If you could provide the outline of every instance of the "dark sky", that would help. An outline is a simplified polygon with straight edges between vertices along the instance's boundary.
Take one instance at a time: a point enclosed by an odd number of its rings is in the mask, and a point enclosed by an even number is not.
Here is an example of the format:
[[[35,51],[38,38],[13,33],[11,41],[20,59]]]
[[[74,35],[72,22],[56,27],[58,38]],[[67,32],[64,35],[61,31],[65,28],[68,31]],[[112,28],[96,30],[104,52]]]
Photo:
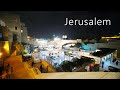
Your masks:
[[[107,12],[103,11],[98,12],[90,11],[15,11],[11,13],[14,13],[20,15],[21,19],[26,25],[28,29],[28,34],[35,37],[40,38],[49,38],[53,37],[53,34],[57,35],[55,36],[60,36],[60,37],[64,34],[68,35],[69,38],[73,38],[90,37],[95,37],[103,35],[107,35],[116,34],[120,31],[119,29],[120,23],[120,12]],[[65,20],[65,18],[80,19],[85,19],[83,18],[90,19],[94,17],[96,17],[100,19],[110,19],[112,23],[112,25],[110,26],[64,26]]]

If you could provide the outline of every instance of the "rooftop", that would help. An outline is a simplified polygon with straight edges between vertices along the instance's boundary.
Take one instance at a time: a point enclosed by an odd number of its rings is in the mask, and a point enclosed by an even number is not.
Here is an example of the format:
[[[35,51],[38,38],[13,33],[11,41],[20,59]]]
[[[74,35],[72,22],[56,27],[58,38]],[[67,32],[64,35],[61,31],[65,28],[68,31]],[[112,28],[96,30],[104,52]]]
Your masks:
[[[92,53],[92,55],[100,57],[104,56],[113,52],[116,50],[118,49],[116,49],[104,48],[99,48],[100,51],[99,51]]]

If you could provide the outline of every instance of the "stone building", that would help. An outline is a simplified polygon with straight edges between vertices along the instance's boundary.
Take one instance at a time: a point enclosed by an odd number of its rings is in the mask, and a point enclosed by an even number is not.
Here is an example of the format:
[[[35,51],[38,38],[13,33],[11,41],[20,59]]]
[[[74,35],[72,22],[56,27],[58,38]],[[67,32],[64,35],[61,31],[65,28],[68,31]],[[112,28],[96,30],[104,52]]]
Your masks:
[[[18,15],[6,12],[2,12],[1,14],[0,12],[0,24],[2,25],[2,29],[4,25],[4,28],[8,28],[6,29],[5,30],[9,29],[8,30],[8,34],[4,33],[4,32],[3,30],[0,34],[0,36],[3,35],[5,40],[9,42],[10,52],[11,50],[11,48],[14,42],[15,44],[16,42],[21,44],[22,43],[28,43],[27,36],[27,28],[24,23],[20,21],[20,16]],[[2,38],[1,42],[3,40]]]
[[[17,41],[17,42],[21,43],[21,27],[20,16],[18,15],[13,14],[9,13],[0,13],[0,20],[4,21],[6,25],[6,26],[9,30],[8,39],[10,46],[11,47],[13,41]]]
[[[23,22],[21,24],[21,42],[24,43],[28,43],[28,42],[27,35],[28,37],[27,32],[27,28]]]
[[[9,29],[6,27],[5,22],[4,23],[1,19],[0,21],[0,49],[1,57],[5,56],[3,57],[9,56],[10,51],[9,48],[8,36],[9,34]]]

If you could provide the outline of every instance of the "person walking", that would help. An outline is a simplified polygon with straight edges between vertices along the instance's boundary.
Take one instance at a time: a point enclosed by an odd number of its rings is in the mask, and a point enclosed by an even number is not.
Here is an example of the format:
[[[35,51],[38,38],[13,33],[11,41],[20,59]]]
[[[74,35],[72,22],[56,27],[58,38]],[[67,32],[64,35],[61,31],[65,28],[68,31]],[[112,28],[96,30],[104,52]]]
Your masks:
[[[116,64],[118,67],[118,61],[117,59]]]
[[[8,75],[10,65],[9,63],[6,68],[6,72]]]
[[[40,65],[40,70],[42,74],[42,65]]]
[[[102,68],[104,68],[104,62],[102,60]]]
[[[34,65],[34,61],[32,61],[32,68]]]

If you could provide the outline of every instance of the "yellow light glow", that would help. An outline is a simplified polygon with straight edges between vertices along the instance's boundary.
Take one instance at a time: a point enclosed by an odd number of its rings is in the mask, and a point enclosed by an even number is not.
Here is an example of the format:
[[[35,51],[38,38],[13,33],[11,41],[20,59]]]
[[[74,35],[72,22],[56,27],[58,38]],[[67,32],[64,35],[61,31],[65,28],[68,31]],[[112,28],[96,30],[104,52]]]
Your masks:
[[[2,54],[4,54],[0,52],[0,58],[2,58]]]
[[[30,39],[32,37],[28,36],[27,35],[27,39]]]
[[[106,40],[109,41],[109,39]]]
[[[6,49],[8,47],[4,46],[3,48]]]
[[[8,41],[5,41],[3,48],[4,48],[4,49],[7,53],[8,55],[9,53],[9,45]]]
[[[72,54],[72,51],[67,52],[70,54]]]
[[[0,56],[2,56],[2,53],[0,51]]]
[[[115,38],[120,38],[120,36],[114,36],[112,37],[102,37],[102,39],[106,39]]]

